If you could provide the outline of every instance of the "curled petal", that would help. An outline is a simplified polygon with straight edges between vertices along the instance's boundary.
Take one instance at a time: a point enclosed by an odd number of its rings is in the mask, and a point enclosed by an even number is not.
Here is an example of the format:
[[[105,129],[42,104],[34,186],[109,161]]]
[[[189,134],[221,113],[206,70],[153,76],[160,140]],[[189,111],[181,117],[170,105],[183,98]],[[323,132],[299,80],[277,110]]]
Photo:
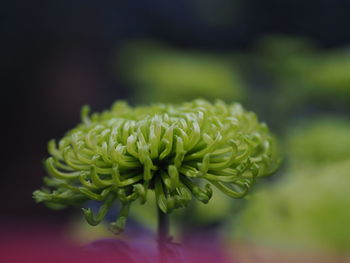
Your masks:
[[[183,182],[197,199],[204,203],[207,203],[210,199],[212,196],[212,190],[209,184],[208,183],[205,187],[205,190],[203,190],[198,186],[195,184],[190,180],[186,178],[182,178],[182,180]]]
[[[128,203],[122,203],[122,206],[119,212],[119,213],[118,217],[116,221],[110,224],[110,229],[113,233],[118,234],[124,231],[124,230],[129,213],[130,209],[131,202],[126,202]]]
[[[59,179],[65,180],[69,180],[78,178],[81,173],[79,171],[75,172],[63,172],[56,169],[54,163],[55,163],[53,158],[51,157],[45,161],[45,165],[49,174]]]
[[[220,190],[229,196],[233,198],[240,198],[244,197],[247,193],[248,192],[248,188],[246,184],[242,190],[236,190],[229,187],[220,182],[212,181],[210,182]]]
[[[112,194],[109,194],[104,202],[101,206],[96,216],[94,216],[92,211],[89,207],[88,209],[82,208],[85,218],[89,224],[94,226],[99,224],[104,218],[105,217],[116,198],[115,194],[111,193]]]

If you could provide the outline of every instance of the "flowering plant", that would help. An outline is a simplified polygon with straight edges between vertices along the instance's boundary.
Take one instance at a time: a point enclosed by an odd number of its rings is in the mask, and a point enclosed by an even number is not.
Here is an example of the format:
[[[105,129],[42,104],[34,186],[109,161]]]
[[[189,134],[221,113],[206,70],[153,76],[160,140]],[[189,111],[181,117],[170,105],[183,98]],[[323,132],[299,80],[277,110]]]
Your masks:
[[[135,200],[146,203],[148,190],[154,191],[159,209],[164,213],[170,213],[174,208],[186,207],[193,197],[204,203],[208,202],[212,195],[212,185],[233,198],[243,198],[254,183],[256,178],[271,174],[278,167],[279,161],[276,150],[276,144],[266,125],[258,121],[254,113],[245,111],[238,103],[229,104],[219,101],[213,104],[203,100],[175,105],[158,104],[133,108],[123,102],[116,102],[110,110],[90,115],[88,106],[82,108],[82,122],[63,137],[56,146],[55,140],[50,141],[48,147],[51,157],[46,159],[45,164],[49,176],[44,179],[46,187],[33,193],[35,200],[44,203],[51,208],[59,209],[71,205],[79,205],[89,200],[97,200],[103,202],[96,216],[91,209],[82,209],[89,224],[96,225],[100,223],[116,200],[122,204],[117,220],[111,224],[111,229],[117,232],[124,230],[130,207]]]

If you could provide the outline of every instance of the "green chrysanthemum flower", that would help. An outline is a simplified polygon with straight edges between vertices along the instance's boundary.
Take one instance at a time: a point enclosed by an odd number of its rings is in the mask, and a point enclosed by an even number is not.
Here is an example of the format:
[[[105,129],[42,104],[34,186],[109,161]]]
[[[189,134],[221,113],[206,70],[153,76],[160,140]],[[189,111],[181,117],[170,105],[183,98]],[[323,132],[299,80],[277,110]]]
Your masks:
[[[279,160],[276,154],[274,140],[265,124],[259,123],[255,114],[244,110],[239,104],[228,105],[222,102],[214,104],[201,100],[197,100],[192,102],[178,105],[157,104],[153,106],[133,108],[122,102],[118,102],[108,111],[88,115],[88,107],[82,109],[82,123],[67,133],[56,146],[55,141],[49,141],[49,152],[52,156],[47,159],[45,163],[49,176],[45,178],[45,184],[53,190],[46,189],[35,191],[34,198],[39,202],[44,202],[51,208],[62,208],[70,205],[81,204],[88,200],[96,200],[104,202],[95,217],[90,209],[83,209],[87,221],[93,225],[99,224],[117,199],[122,204],[117,221],[111,224],[113,230],[119,231],[124,228],[130,206],[136,199],[146,203],[147,190],[154,190],[158,206],[166,214],[176,208],[185,207],[194,197],[204,203],[208,202],[212,194],[211,184],[233,198],[240,198],[247,194],[257,177],[269,175],[277,168]],[[203,181],[208,183],[202,188]]]

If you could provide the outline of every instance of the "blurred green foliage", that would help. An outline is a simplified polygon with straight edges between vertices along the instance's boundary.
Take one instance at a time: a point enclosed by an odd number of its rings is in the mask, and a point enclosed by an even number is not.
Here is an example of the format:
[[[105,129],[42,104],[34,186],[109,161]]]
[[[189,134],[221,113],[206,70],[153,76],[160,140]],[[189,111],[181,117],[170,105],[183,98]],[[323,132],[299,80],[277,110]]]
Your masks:
[[[323,104],[327,101],[332,101],[332,99],[336,99],[335,103],[347,103],[347,107],[350,100],[350,50],[337,50],[318,54],[314,62],[314,66],[307,72],[308,80],[310,83],[310,87],[312,87],[312,95],[318,98],[322,99]]]
[[[323,50],[319,49],[306,39],[299,38],[271,36],[263,39],[258,45],[253,56],[255,61],[270,80],[274,88],[274,96],[272,99],[275,108],[288,115],[296,112],[296,108],[307,108],[313,106],[318,109],[330,108],[335,109],[349,109],[350,97],[350,53],[348,49]]]
[[[150,42],[137,42],[135,43],[130,43],[121,50],[119,59],[122,70],[122,75],[127,83],[137,88],[135,92],[135,98],[137,102],[147,103],[152,102],[183,102],[201,97],[212,101],[216,99],[221,99],[228,102],[235,101],[242,101],[246,96],[246,90],[240,74],[237,69],[237,67],[230,56],[224,55],[213,54],[197,51],[193,51],[177,49]]]
[[[234,236],[242,240],[260,245],[299,251],[324,251],[341,253],[350,251],[350,230],[347,226],[350,221],[350,213],[349,206],[350,194],[349,190],[350,184],[350,161],[345,162],[296,171],[287,178],[272,187],[267,188],[259,192],[251,199],[249,204],[243,211],[234,225]]]
[[[288,134],[286,141],[286,151],[290,160],[291,165],[294,169],[298,169],[304,166],[313,167],[346,160],[350,160],[350,120],[348,119],[336,117],[325,116],[314,119],[304,120],[298,124],[296,128],[292,129]]]

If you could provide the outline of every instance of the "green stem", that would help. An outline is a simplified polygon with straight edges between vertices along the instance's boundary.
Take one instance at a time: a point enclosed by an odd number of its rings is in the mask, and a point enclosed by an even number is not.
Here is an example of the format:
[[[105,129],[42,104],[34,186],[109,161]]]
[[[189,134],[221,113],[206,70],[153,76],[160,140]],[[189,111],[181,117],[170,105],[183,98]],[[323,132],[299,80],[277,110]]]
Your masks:
[[[167,244],[169,237],[169,218],[167,214],[160,210],[160,209],[157,205],[158,219],[158,234],[157,232],[158,238],[158,243],[159,259],[159,263],[167,263]]]

